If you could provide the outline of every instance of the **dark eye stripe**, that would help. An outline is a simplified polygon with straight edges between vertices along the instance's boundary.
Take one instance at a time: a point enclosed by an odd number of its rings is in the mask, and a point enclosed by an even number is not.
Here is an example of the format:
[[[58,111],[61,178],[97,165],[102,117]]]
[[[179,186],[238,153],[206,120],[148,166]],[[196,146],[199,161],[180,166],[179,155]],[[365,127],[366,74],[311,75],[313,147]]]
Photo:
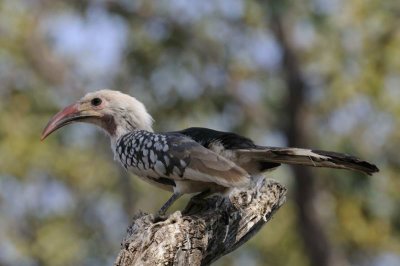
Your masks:
[[[99,98],[95,98],[91,100],[91,104],[94,106],[99,106],[102,102],[103,101]]]

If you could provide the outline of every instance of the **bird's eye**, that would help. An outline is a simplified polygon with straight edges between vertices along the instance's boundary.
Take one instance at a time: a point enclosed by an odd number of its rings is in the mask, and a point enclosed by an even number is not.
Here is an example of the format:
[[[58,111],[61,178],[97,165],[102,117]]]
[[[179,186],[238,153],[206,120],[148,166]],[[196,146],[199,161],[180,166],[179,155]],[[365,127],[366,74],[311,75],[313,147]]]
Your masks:
[[[99,98],[94,98],[91,100],[91,104],[94,106],[99,106],[102,102],[103,101]]]

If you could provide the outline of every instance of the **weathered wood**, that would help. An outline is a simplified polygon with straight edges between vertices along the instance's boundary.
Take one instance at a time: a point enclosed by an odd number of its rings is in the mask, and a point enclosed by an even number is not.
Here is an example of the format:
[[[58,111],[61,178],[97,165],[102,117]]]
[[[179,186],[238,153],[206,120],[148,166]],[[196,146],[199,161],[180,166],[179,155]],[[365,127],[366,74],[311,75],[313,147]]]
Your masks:
[[[128,229],[127,237],[123,241],[121,250],[115,262],[114,266],[147,265],[208,265],[239,247],[246,242],[259,231],[264,224],[270,220],[272,216],[285,201],[286,189],[276,181],[262,178],[251,188],[247,190],[233,190],[229,197],[214,196],[206,199],[191,201],[183,212],[177,211],[162,221],[154,221],[153,214],[139,214]]]

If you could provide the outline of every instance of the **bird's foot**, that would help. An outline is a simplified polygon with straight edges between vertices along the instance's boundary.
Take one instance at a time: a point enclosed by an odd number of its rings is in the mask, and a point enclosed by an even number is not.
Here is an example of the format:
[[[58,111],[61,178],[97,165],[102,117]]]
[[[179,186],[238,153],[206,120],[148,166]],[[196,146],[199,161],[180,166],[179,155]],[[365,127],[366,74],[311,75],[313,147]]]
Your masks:
[[[155,216],[154,219],[155,222],[164,221],[166,220],[168,216],[165,215],[166,212],[169,208],[177,199],[181,197],[181,194],[177,193],[174,193],[168,200],[160,209]]]
[[[153,218],[153,222],[155,223],[162,222],[168,219],[168,216],[166,214],[159,211],[159,212],[156,213]]]

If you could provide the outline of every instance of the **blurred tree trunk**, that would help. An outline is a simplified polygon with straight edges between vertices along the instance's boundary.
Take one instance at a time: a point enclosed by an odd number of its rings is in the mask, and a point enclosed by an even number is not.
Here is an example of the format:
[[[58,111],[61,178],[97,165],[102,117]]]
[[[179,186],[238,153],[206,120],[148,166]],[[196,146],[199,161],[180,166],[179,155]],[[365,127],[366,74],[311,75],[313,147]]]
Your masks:
[[[282,69],[288,91],[285,105],[284,124],[282,125],[290,147],[310,147],[309,142],[310,135],[308,133],[306,128],[307,112],[305,97],[307,90],[307,85],[302,75],[297,58],[284,29],[281,14],[285,4],[279,3],[275,0],[271,0],[267,6],[270,19],[270,26],[282,50]],[[315,208],[317,189],[316,191],[315,177],[311,169],[306,167],[292,166],[295,180],[295,200],[297,205],[298,215],[297,222],[311,265],[318,266],[339,265],[343,265],[343,259],[338,257],[330,243],[324,231],[321,220]]]

